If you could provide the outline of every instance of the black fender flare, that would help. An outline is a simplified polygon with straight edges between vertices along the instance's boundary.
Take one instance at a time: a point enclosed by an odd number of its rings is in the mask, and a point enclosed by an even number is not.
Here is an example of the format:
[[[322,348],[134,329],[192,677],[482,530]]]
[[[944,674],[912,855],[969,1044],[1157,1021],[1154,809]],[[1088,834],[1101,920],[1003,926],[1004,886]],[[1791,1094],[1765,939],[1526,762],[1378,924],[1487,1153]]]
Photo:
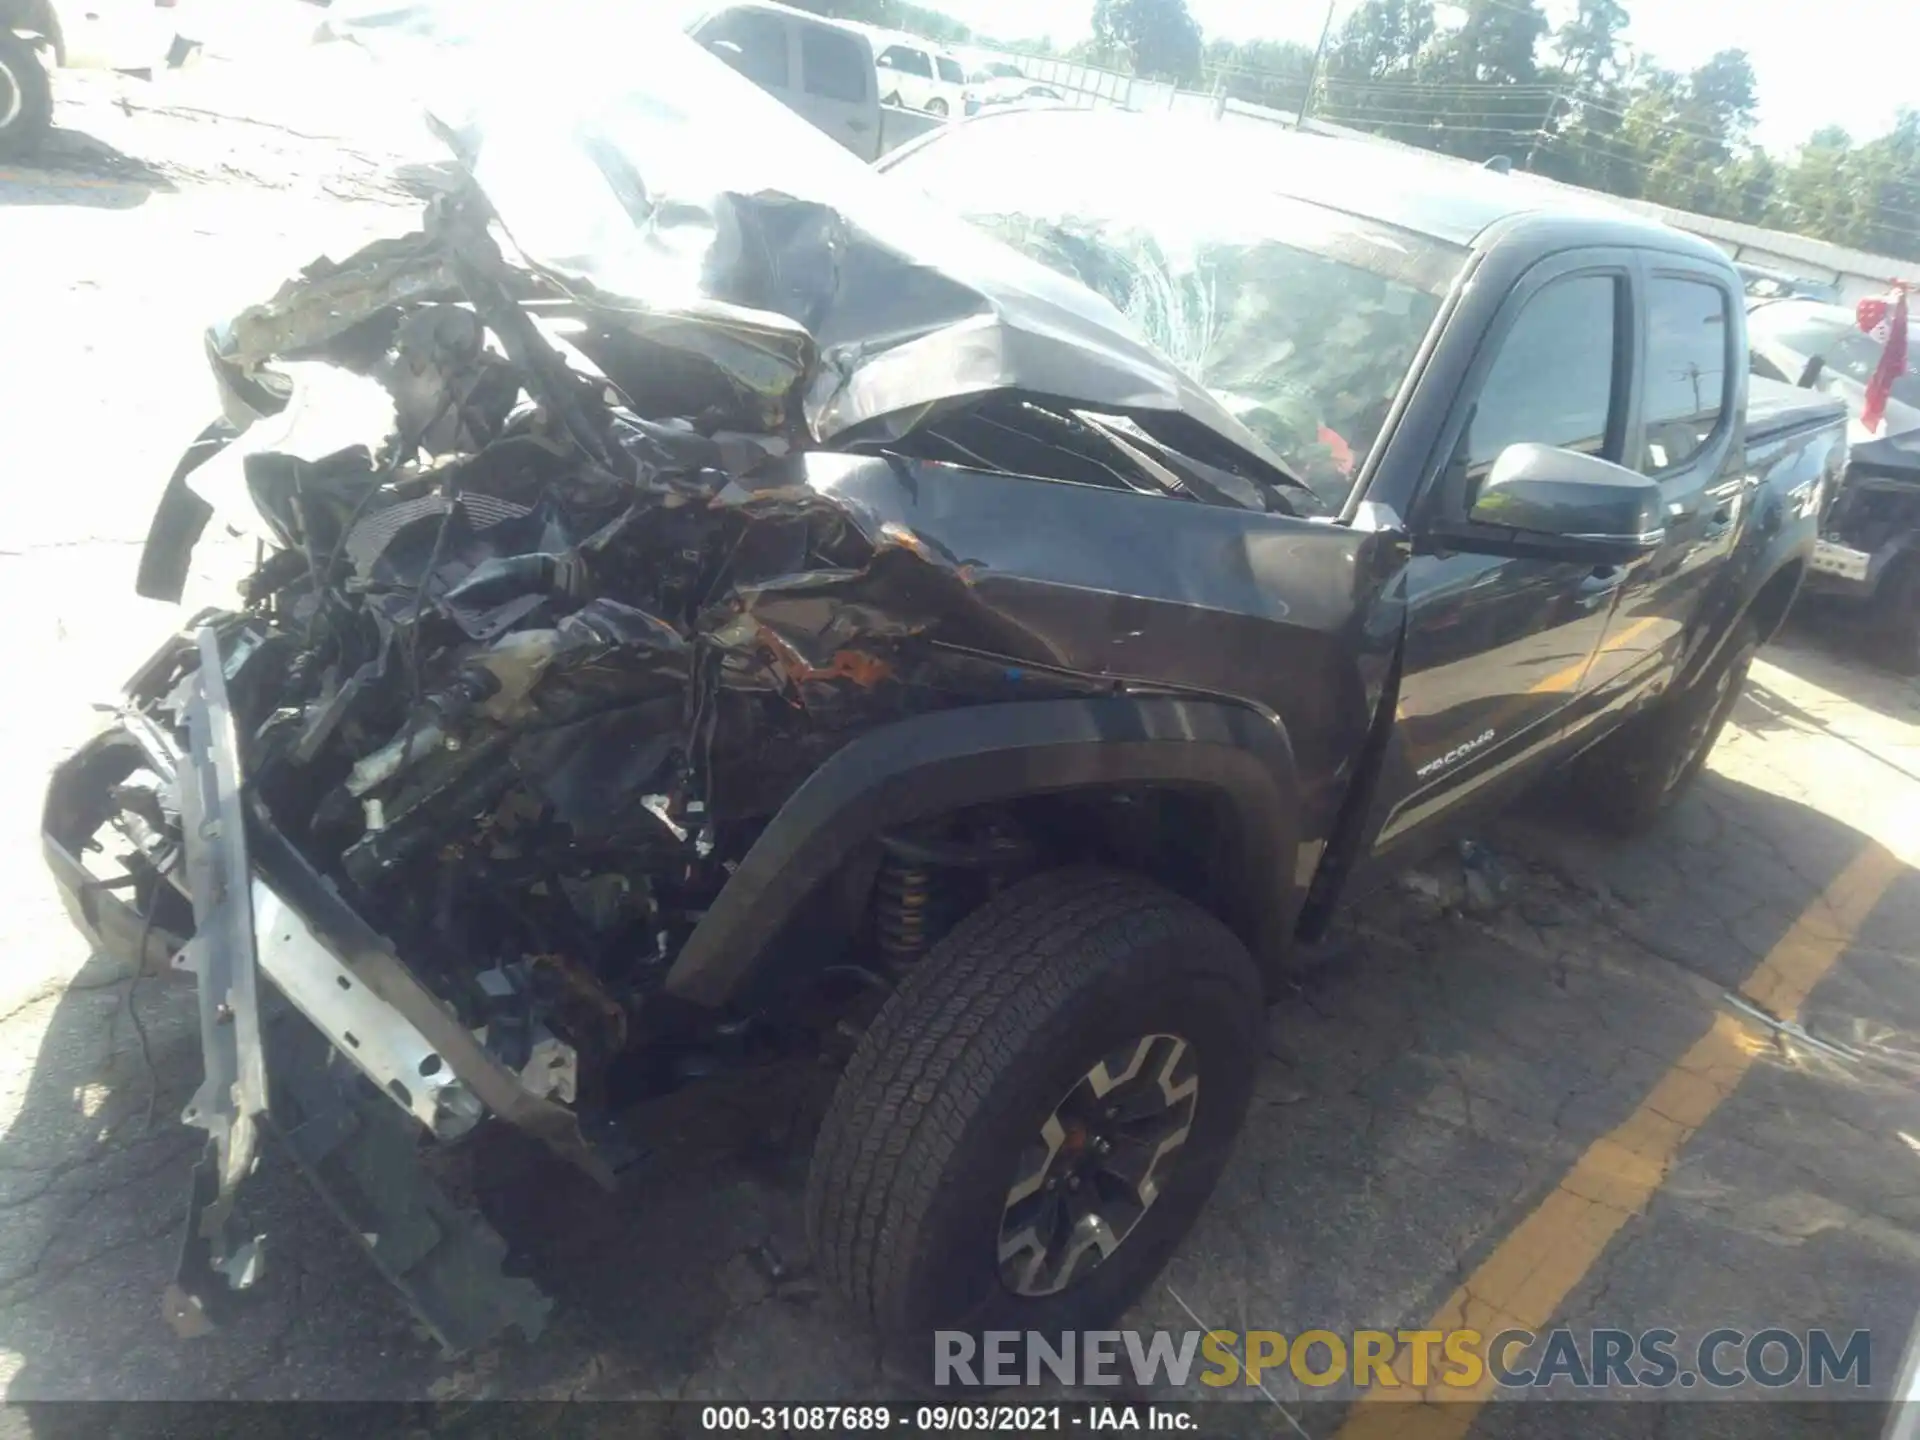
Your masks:
[[[1223,915],[1265,968],[1283,955],[1298,913],[1299,782],[1291,743],[1278,718],[1232,702],[1174,697],[1114,696],[990,704],[912,717],[874,729],[836,752],[793,793],[756,840],[684,945],[665,980],[666,993],[703,1006],[724,1006],[755,978],[769,945],[803,904],[865,842],[886,829],[970,807],[1029,795],[1114,786],[1165,785],[1214,794],[1235,829],[1226,852],[1236,873],[1220,877],[1236,912]]]

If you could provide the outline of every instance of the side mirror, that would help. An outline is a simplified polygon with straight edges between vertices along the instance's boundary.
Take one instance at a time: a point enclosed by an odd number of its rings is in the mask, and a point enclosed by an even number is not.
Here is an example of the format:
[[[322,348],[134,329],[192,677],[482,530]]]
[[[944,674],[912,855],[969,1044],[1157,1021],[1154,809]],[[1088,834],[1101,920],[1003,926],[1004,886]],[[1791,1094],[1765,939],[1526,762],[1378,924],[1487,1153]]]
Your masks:
[[[1664,512],[1658,483],[1614,463],[1576,452],[1532,443],[1509,445],[1495,460],[1470,511],[1471,531],[1448,537],[1466,549],[1599,564],[1624,564],[1657,549],[1664,539]]]
[[[876,67],[881,68],[891,69],[895,68],[894,63],[889,55],[881,55],[875,59]]]

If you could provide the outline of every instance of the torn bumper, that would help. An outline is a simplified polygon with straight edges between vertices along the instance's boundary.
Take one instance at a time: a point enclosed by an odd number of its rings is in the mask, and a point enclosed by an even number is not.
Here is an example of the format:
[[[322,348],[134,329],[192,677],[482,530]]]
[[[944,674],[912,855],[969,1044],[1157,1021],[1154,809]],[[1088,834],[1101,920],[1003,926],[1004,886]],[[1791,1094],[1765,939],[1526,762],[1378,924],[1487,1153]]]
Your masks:
[[[542,1326],[550,1304],[529,1281],[502,1274],[503,1243],[480,1216],[449,1201],[423,1167],[421,1139],[456,1140],[491,1114],[527,1130],[608,1186],[612,1170],[582,1136],[573,1113],[527,1091],[413,975],[388,946],[246,799],[217,637],[210,627],[169,644],[128,685],[131,700],[191,644],[200,664],[185,685],[185,747],[134,704],[53,772],[43,815],[43,850],[71,917],[99,950],[148,970],[171,953],[173,968],[192,972],[198,989],[204,1079],[181,1119],[207,1132],[166,1315],[182,1334],[203,1331],[261,1274],[269,1246],[240,1223],[235,1200],[257,1166],[262,1136],[278,1139],[374,1262],[448,1350],[465,1350],[514,1325],[532,1337]],[[178,806],[178,843],[148,824],[124,874],[98,876],[84,858],[125,805],[125,782],[136,773],[149,777]]]

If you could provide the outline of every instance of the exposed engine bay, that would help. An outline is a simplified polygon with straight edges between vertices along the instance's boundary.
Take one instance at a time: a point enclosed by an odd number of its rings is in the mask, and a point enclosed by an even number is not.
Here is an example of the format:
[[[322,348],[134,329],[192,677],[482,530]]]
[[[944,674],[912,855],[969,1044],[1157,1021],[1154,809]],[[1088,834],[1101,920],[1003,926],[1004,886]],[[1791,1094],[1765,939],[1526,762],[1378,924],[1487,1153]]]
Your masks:
[[[915,528],[899,497],[942,503],[926,482],[1088,487],[1286,517],[1316,503],[1245,430],[1091,296],[979,238],[986,282],[907,257],[835,208],[762,191],[677,206],[661,195],[630,197],[636,234],[699,261],[700,294],[680,305],[645,304],[599,286],[591,264],[547,264],[522,253],[488,191],[459,175],[428,203],[422,230],[313,267],[207,338],[224,414],[187,453],[164,493],[139,570],[143,595],[181,600],[203,534],[253,537],[259,548],[236,607],[204,611],[133,679],[115,729],[49,791],[49,854],[95,933],[94,894],[130,895],[144,961],[158,948],[200,979],[208,1082],[186,1118],[210,1132],[174,1316],[183,1329],[201,1322],[212,1272],[244,1289],[260,1260],[231,1217],[269,1101],[255,995],[282,996],[319,1029],[271,1107],[290,1147],[430,1324],[456,1349],[511,1320],[531,1329],[542,1307],[503,1280],[492,1311],[379,1236],[416,1221],[459,1236],[468,1224],[427,1188],[376,1223],[366,1154],[336,1151],[336,1131],[403,1154],[420,1132],[456,1139],[490,1113],[526,1127],[605,1181],[599,1119],[788,1023],[826,985],[829,1007],[890,986],[957,914],[1011,877],[1083,849],[1006,806],[957,807],[931,825],[878,836],[823,887],[831,914],[785,992],[695,1004],[662,991],[673,967],[773,816],[846,743],[892,721],[983,704],[1107,695],[1127,686],[1124,635],[1099,665],[1070,653],[991,565]],[[339,1110],[332,1078],[357,1072],[385,1118]],[[1112,547],[1094,546],[1062,572],[1112,586]],[[110,850],[125,873],[81,879],[76,858]],[[474,1254],[489,1267],[499,1243],[477,1222]],[[1124,815],[1084,826],[1124,846]],[[609,184],[627,172],[592,150]],[[1056,557],[1072,536],[1039,536]]]
[[[993,700],[1100,693],[1099,678],[1031,669],[1035,648],[972,598],[969,565],[897,523],[809,487],[802,457],[813,444],[784,392],[719,385],[642,341],[564,299],[518,293],[470,197],[437,203],[429,234],[369,250],[236,320],[216,367],[257,400],[285,391],[270,450],[246,434],[183,478],[206,496],[240,485],[274,543],[245,584],[243,609],[215,618],[248,786],[280,831],[389,938],[504,1064],[571,1105],[633,1038],[637,1012],[766,819],[846,739],[891,718]],[[885,443],[888,454],[966,455],[975,465],[1192,497],[1243,479],[1175,455],[1131,419],[995,396]],[[898,955],[925,943],[912,905],[879,917],[878,941]],[[305,330],[296,360],[236,361],[251,337]],[[385,296],[407,289],[413,297],[345,320],[338,281]],[[333,449],[346,416],[373,417],[378,439]],[[692,417],[667,416],[697,379],[711,402]],[[185,701],[173,694],[154,705],[155,717],[183,725]]]

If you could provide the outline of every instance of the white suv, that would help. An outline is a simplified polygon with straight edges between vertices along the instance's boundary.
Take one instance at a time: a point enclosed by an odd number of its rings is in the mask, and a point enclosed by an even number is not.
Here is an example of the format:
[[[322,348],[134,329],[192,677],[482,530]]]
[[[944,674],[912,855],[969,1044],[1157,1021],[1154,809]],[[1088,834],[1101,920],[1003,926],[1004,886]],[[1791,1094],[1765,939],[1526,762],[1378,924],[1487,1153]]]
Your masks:
[[[883,37],[874,42],[881,103],[921,110],[939,117],[962,114],[967,87],[965,72],[957,57],[911,37]]]

